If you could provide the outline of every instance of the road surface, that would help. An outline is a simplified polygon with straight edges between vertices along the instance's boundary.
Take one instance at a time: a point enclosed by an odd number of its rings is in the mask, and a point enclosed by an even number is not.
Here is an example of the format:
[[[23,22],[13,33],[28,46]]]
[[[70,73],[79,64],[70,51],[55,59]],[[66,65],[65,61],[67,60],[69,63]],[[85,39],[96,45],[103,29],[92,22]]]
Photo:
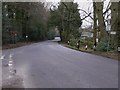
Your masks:
[[[86,53],[81,52],[77,51],[64,47],[56,42],[54,41],[46,41],[44,42],[36,43],[26,46],[20,47],[15,49],[5,50],[3,52],[3,56],[4,54],[6,59],[11,53],[12,53],[15,66],[17,70],[17,74],[18,74],[23,78],[24,82],[24,87],[27,88],[117,88],[118,86],[118,61],[103,57]]]

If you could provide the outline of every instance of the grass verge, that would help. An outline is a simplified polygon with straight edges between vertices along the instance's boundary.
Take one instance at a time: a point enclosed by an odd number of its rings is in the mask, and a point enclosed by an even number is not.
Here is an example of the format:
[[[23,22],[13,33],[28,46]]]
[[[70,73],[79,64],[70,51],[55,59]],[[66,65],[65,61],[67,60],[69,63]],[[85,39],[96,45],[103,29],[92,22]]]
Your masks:
[[[89,48],[86,50],[85,49],[84,47],[83,47],[79,49],[78,49],[74,46],[68,45],[65,43],[59,42],[60,45],[61,43],[61,45],[75,50],[83,52],[97,55],[109,58],[116,60],[119,60],[119,53],[117,52],[111,52],[113,51],[105,52],[95,51]]]
[[[2,50],[15,48],[23,46],[32,44],[33,43],[35,42],[19,42],[15,44],[8,44],[2,45]]]

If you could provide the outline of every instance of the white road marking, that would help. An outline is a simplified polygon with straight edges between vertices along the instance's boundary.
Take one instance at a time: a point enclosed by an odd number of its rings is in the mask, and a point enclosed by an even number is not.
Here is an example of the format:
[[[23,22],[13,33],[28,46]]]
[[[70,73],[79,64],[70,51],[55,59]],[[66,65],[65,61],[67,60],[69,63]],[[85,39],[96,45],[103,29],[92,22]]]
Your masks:
[[[5,55],[2,55],[0,58],[2,61],[5,57]]]
[[[13,65],[9,63],[8,65],[11,66]]]
[[[8,79],[9,77],[9,79],[13,77],[10,75],[9,75]]]
[[[9,61],[9,63],[13,63],[13,61]]]
[[[9,57],[10,58],[12,58],[14,54],[10,54]]]

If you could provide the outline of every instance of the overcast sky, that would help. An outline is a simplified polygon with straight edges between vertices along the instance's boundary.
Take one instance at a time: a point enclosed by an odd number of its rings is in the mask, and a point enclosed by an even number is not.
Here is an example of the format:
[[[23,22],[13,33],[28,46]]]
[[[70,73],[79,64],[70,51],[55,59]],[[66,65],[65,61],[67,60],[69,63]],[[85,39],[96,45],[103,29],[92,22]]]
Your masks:
[[[89,13],[89,12],[93,12],[92,4],[93,6],[92,1],[93,0],[76,0],[73,2],[77,2],[79,6],[79,7],[77,8],[82,9]],[[82,27],[92,26],[91,25],[92,20],[88,17],[89,18],[87,18],[84,20],[83,21]],[[81,18],[85,17],[86,14],[84,12],[80,11],[80,14]],[[87,21],[86,22],[86,20],[87,20]],[[90,23],[89,24],[89,22],[90,22]]]

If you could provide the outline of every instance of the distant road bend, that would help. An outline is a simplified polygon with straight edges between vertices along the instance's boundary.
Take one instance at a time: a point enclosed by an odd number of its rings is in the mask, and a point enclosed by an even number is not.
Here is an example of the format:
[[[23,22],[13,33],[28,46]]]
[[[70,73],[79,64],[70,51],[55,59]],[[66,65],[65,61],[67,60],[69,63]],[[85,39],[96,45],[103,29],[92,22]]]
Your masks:
[[[56,40],[51,40],[53,41],[46,41],[25,46],[13,49],[5,50],[2,52],[8,57],[10,53],[13,53],[13,59],[15,62],[15,64],[17,71],[18,74],[23,77],[24,81],[24,84],[25,88],[117,88],[118,86],[118,61],[103,57],[86,53],[81,52],[70,49],[66,47],[64,47],[56,42]]]

